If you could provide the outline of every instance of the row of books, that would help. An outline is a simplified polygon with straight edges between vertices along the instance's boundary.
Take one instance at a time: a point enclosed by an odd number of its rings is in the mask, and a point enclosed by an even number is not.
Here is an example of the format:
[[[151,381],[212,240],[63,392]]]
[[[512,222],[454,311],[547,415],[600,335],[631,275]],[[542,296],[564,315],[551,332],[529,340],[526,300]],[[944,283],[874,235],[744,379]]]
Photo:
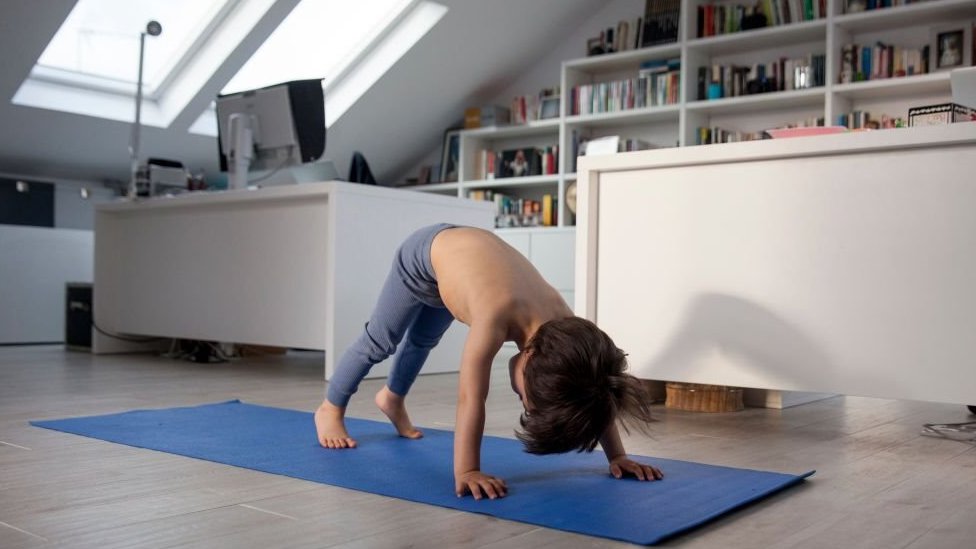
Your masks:
[[[855,13],[870,10],[907,5],[923,2],[931,0],[846,0],[845,13]]]
[[[676,42],[678,37],[681,0],[645,0],[645,11],[641,28],[641,40],[642,48],[660,44]]]
[[[608,152],[629,152],[659,148],[658,145],[639,138],[628,137],[617,135],[612,135],[596,137],[590,137],[577,129],[573,129],[570,136],[572,149],[572,155],[570,161],[569,172],[577,172],[577,161],[579,156],[584,156],[588,154],[604,154]],[[600,149],[600,153],[593,153],[594,149]]]
[[[479,180],[501,178],[556,174],[558,170],[558,146],[553,145],[540,148],[536,147],[526,147],[501,151],[496,151],[489,149],[480,149],[475,154],[475,162],[474,179]]]
[[[825,17],[827,13],[826,0],[760,0],[760,5],[767,18],[768,24],[772,26],[809,21]]]
[[[842,45],[841,62],[839,78],[839,83],[848,83],[858,81],[925,74],[930,71],[929,63],[930,47],[927,45],[921,48],[907,48],[885,44],[878,41],[875,46],[852,44]]]
[[[544,194],[541,200],[514,197],[488,189],[476,189],[468,191],[468,198],[474,200],[494,202],[496,208],[495,223],[496,227],[556,226],[558,222],[558,198],[552,194]]]
[[[697,96],[699,100],[739,96],[778,91],[786,91],[824,86],[826,82],[826,55],[812,54],[804,58],[781,58],[769,63],[761,63],[747,66],[715,64],[710,67],[699,67],[697,86]]]
[[[594,48],[595,44],[590,41],[588,51],[588,55],[593,55],[601,53],[611,53],[639,49],[643,47],[643,17],[637,17],[632,19],[619,21],[615,31],[611,28],[601,33],[599,44],[602,52]]]
[[[618,144],[618,152],[628,152],[652,149],[652,148],[656,148],[653,144],[644,140],[637,138],[628,138],[620,137]]]
[[[819,19],[826,16],[826,0],[762,0],[752,5],[732,4],[712,5],[699,5],[697,9],[697,37],[705,37],[735,33],[746,30]]]
[[[892,117],[884,113],[879,117],[873,117],[869,112],[865,111],[856,110],[848,113],[841,114],[837,116],[837,125],[844,126],[850,129],[886,129],[907,127],[908,123],[904,118],[898,117]]]
[[[642,67],[637,78],[582,85],[575,87],[571,90],[570,111],[573,115],[613,112],[654,106],[674,104],[679,101],[680,63],[676,60],[655,62],[653,67]]]
[[[584,133],[577,129],[571,129],[571,155],[568,160],[570,164],[568,168],[570,173],[575,173],[577,170],[577,161],[582,151],[585,151],[586,144],[589,138]]]
[[[696,145],[739,142],[766,139],[771,138],[766,130],[751,132],[733,130],[715,126],[711,127],[698,127],[696,135]],[[788,128],[820,127],[824,126],[825,121],[823,117],[811,117],[783,126]]]
[[[619,21],[616,28],[612,27],[600,31],[599,36],[587,39],[586,55],[592,56],[636,49],[677,41],[680,9],[680,0],[646,0],[644,16]]]
[[[764,138],[764,132],[746,132],[726,129],[718,127],[698,127],[696,135],[696,144],[701,145],[739,142],[757,140]]]
[[[517,96],[513,98],[510,109],[511,115],[511,124],[525,124],[532,121],[558,117],[560,97],[559,87],[542,89],[537,95],[529,95]]]

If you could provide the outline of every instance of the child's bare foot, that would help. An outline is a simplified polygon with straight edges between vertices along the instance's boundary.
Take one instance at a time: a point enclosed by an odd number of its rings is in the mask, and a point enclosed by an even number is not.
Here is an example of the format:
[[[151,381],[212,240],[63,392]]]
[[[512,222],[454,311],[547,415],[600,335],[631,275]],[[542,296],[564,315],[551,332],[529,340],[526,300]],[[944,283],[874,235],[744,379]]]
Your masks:
[[[421,438],[424,434],[419,430],[414,428],[408,416],[405,406],[404,397],[391,392],[386,385],[376,394],[375,401],[376,404],[392,422],[400,436],[413,439]]]
[[[322,447],[335,449],[356,448],[356,441],[349,436],[344,425],[344,417],[345,409],[336,406],[327,400],[319,406],[314,415],[318,441]]]

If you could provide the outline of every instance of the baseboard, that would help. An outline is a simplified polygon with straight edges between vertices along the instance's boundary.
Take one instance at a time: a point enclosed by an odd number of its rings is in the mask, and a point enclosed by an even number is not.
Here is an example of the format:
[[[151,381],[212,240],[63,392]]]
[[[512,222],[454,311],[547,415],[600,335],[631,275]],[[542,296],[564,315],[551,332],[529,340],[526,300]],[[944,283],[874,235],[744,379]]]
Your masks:
[[[761,389],[750,389],[748,388],[744,390],[743,398],[745,405],[751,407],[758,407],[778,409],[783,409],[829,398],[836,396],[835,394],[794,391],[785,391]]]

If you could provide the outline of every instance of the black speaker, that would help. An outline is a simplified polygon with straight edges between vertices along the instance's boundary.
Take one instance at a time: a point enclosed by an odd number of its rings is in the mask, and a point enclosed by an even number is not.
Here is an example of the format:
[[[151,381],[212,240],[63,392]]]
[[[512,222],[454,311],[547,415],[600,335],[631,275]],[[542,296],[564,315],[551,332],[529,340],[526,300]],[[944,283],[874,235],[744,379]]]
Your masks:
[[[92,314],[93,292],[91,283],[66,283],[66,290],[65,343],[66,348],[76,350],[90,350],[92,345]]]

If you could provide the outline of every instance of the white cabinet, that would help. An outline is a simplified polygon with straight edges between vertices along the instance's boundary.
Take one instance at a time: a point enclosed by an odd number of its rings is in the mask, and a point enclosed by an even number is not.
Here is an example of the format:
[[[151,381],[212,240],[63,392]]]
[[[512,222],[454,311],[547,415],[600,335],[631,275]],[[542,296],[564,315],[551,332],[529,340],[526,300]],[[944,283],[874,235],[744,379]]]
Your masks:
[[[574,287],[575,233],[574,228],[523,229],[499,229],[495,232],[501,238],[527,257],[548,283],[558,290],[571,308],[575,300]]]
[[[829,125],[836,124],[839,116],[855,111],[906,119],[910,107],[948,102],[951,96],[949,73],[937,67],[932,54],[929,73],[841,83],[842,55],[845,46],[887,44],[904,49],[935,48],[935,31],[950,28],[971,29],[976,19],[976,0],[934,0],[846,14],[844,0],[825,0],[822,11],[818,5],[811,20],[698,38],[698,7],[752,5],[754,0],[681,0],[679,41],[652,47],[563,61],[560,70],[561,103],[559,117],[520,125],[462,130],[459,141],[459,182],[415,186],[413,190],[466,197],[487,195],[484,190],[536,201],[548,193],[559,197],[556,227],[500,229],[498,233],[528,256],[550,282],[569,296],[573,291],[571,253],[564,248],[574,239],[575,216],[566,207],[566,191],[576,183],[575,141],[611,135],[642,141],[658,147],[685,147],[697,144],[701,128],[719,128],[748,135],[817,118]],[[812,55],[823,56],[823,84],[813,87],[701,100],[698,77],[716,66],[744,67]],[[636,78],[643,63],[676,60],[680,66],[677,94],[657,105],[584,114],[573,114],[574,88]],[[486,178],[479,162],[479,151],[526,147],[543,148],[558,144],[559,156],[557,174],[525,177]],[[639,15],[644,2],[635,2],[633,16]],[[616,25],[617,21],[599,21],[598,26]],[[497,104],[507,104],[510,98],[499,98]]]

